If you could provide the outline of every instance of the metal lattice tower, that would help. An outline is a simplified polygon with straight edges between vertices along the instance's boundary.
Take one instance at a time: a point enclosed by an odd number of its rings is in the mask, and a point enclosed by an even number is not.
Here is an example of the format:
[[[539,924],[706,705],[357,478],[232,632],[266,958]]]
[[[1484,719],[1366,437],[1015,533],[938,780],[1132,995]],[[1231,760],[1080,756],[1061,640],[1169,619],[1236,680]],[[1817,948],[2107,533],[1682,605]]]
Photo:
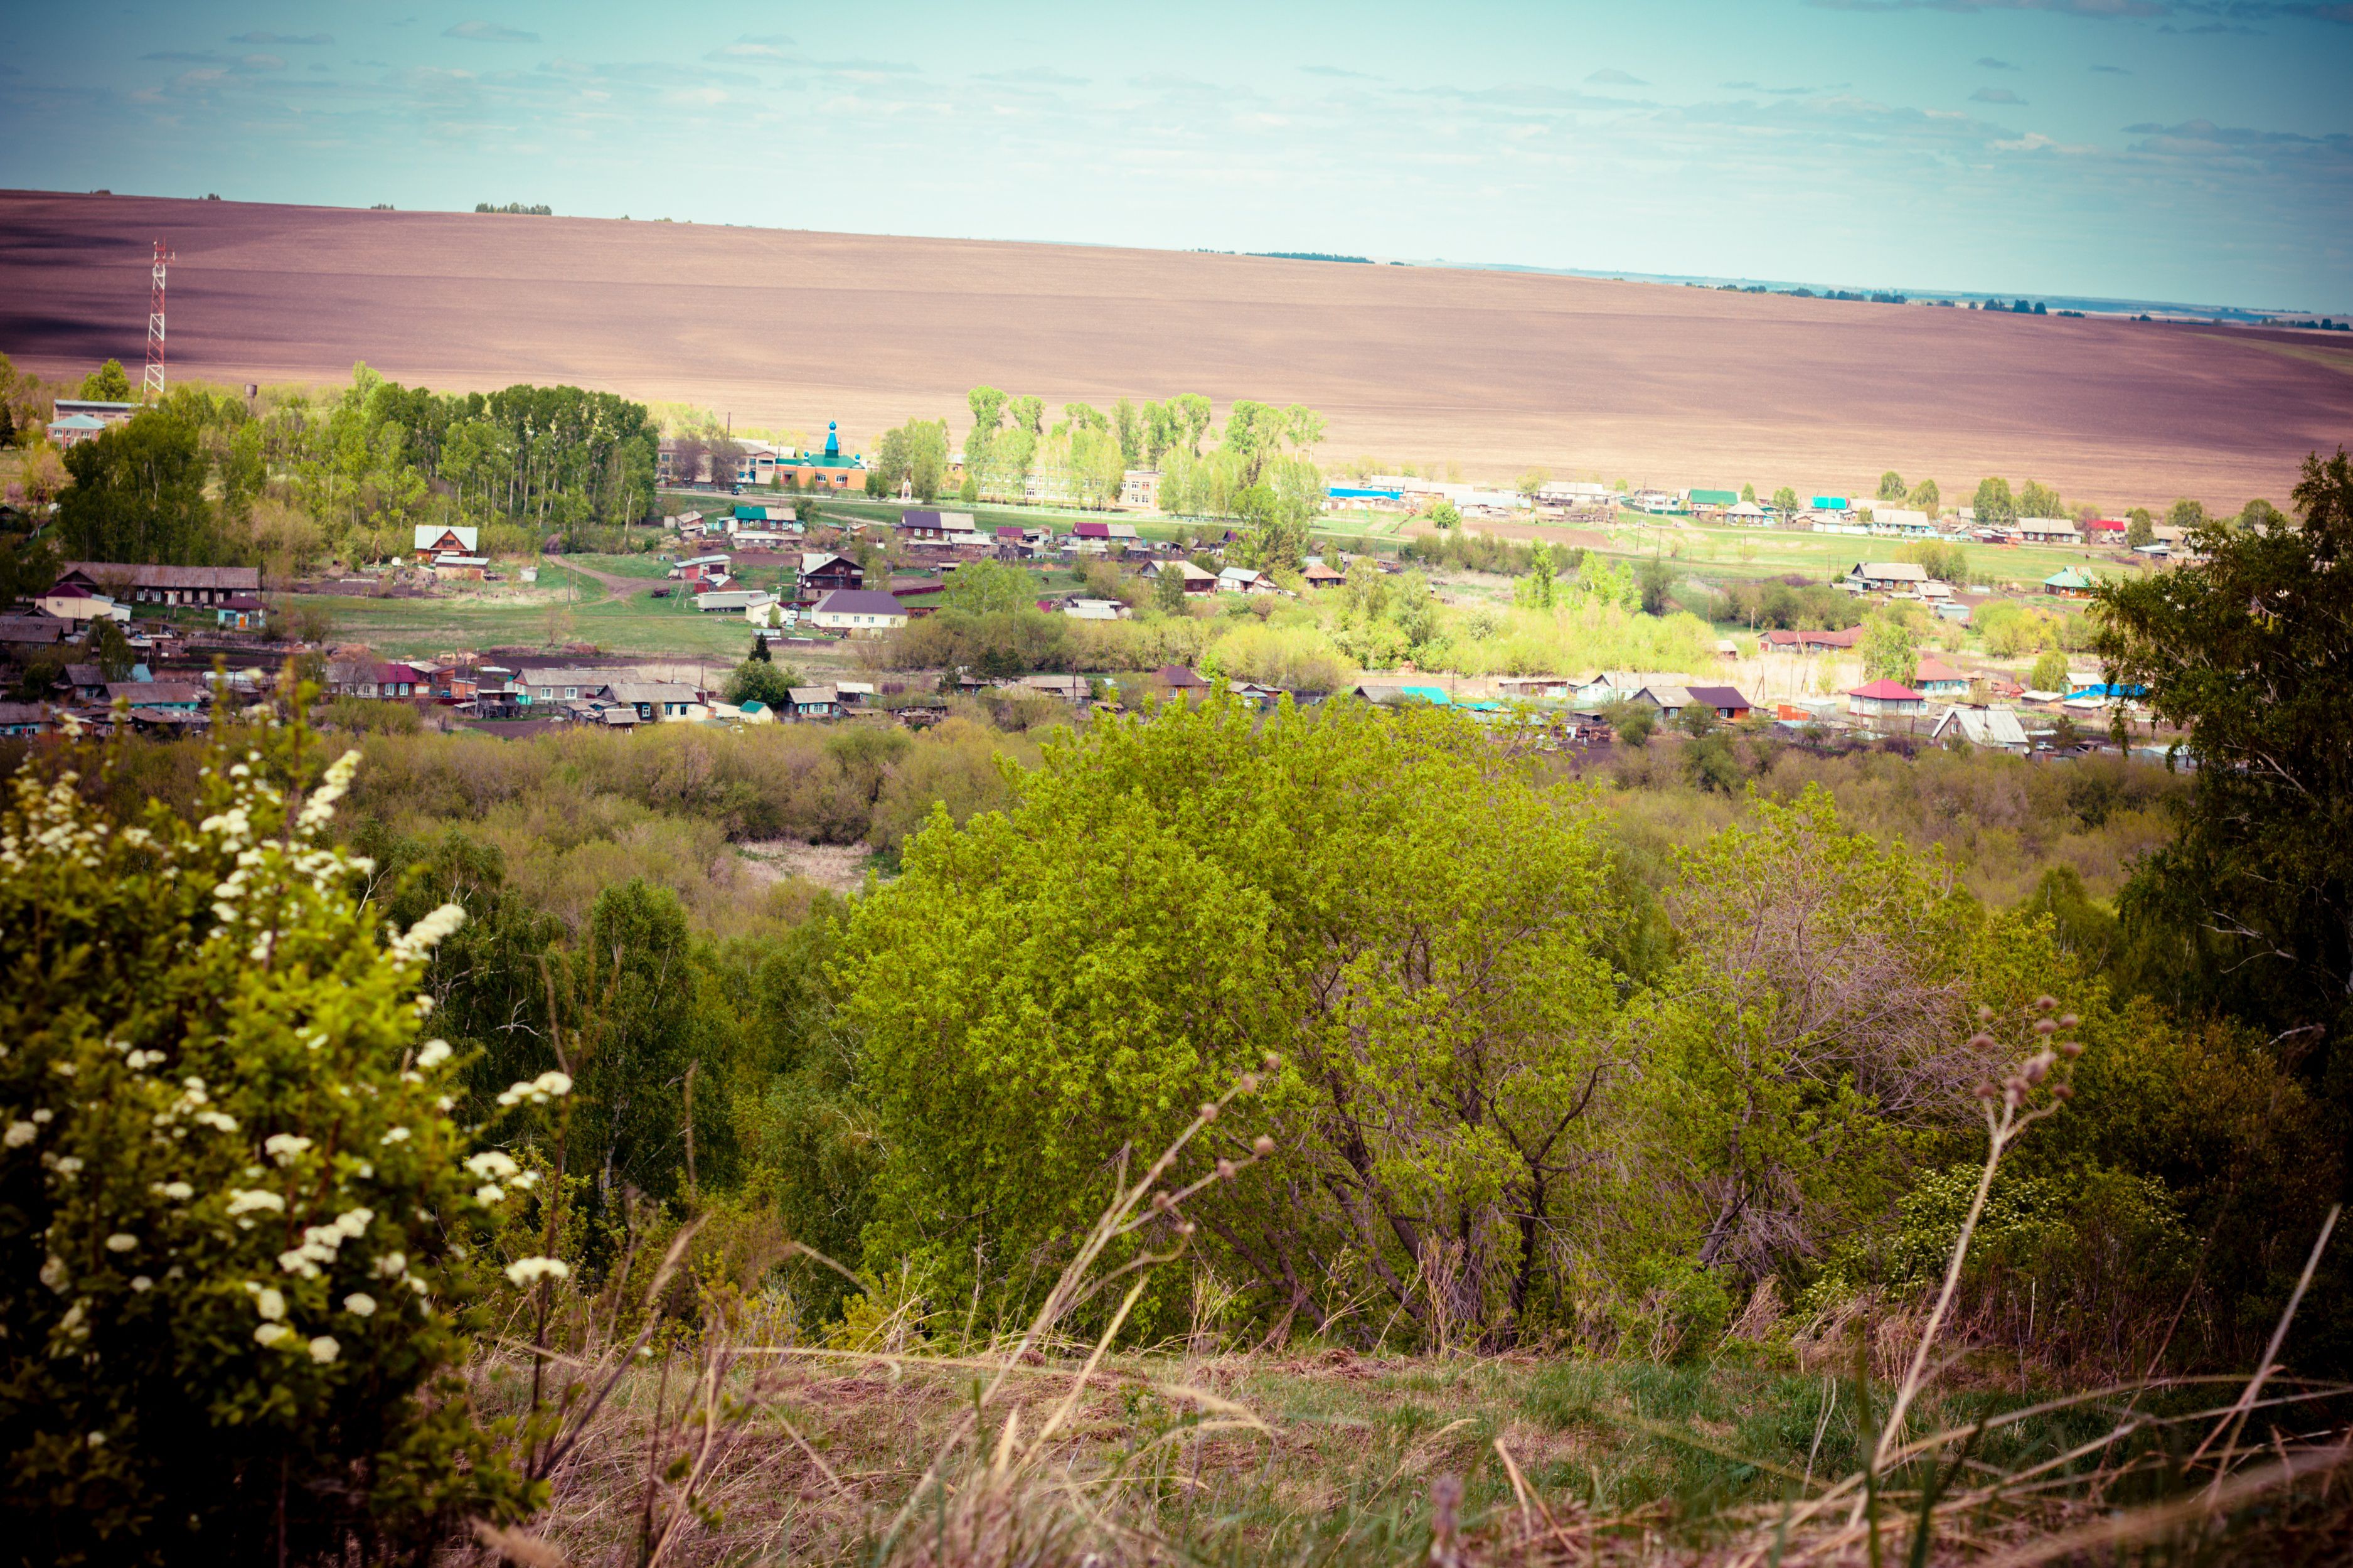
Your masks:
[[[167,264],[176,258],[165,249],[164,242],[159,239],[154,242],[152,276],[151,310],[148,324],[145,365],[141,397],[162,396],[166,389],[166,337],[165,316],[166,273]]]

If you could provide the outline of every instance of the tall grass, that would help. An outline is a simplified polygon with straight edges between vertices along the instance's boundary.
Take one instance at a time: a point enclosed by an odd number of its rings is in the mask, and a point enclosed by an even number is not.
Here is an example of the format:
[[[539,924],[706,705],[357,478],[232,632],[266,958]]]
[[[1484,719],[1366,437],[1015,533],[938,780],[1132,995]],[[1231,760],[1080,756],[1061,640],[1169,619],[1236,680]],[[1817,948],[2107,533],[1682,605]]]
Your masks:
[[[617,1312],[576,1311],[573,1342],[537,1337],[527,1359],[574,1368],[550,1513],[532,1531],[482,1535],[484,1551],[510,1561],[636,1563],[792,1561],[952,1568],[1169,1563],[1823,1563],[2255,1561],[2309,1542],[2341,1542],[2353,1512],[2330,1492],[2353,1449],[2353,1388],[2287,1377],[2278,1360],[2336,1216],[2333,1211],[2253,1377],[2142,1379],[2035,1399],[1972,1390],[1944,1334],[1983,1202],[2009,1150],[2068,1097],[2067,1026],[2045,999],[2018,1019],[1989,1019],[1971,1044],[1984,1066],[1987,1144],[1974,1202],[1936,1289],[1890,1338],[1857,1327],[1848,1372],[1817,1376],[1743,1365],[1665,1366],[1534,1357],[1368,1360],[1337,1348],[1218,1343],[1215,1282],[1194,1279],[1208,1319],[1178,1342],[1112,1354],[1123,1321],[1154,1272],[1184,1261],[1185,1199],[1237,1168],[1172,1184],[1181,1151],[1235,1096],[1208,1107],[1138,1179],[1113,1172],[1113,1196],[1030,1321],[983,1327],[955,1303],[925,1303],[914,1280],[861,1282],[873,1300],[811,1336],[785,1311],[741,1313],[655,1358],[653,1321],[626,1336]],[[523,1358],[514,1350],[477,1370],[485,1402],[521,1399]],[[1064,1330],[1082,1303],[1118,1301],[1094,1336],[1072,1342]],[[687,1250],[682,1232],[646,1296],[650,1304]],[[1145,1249],[1115,1266],[1113,1242],[1141,1234]]]

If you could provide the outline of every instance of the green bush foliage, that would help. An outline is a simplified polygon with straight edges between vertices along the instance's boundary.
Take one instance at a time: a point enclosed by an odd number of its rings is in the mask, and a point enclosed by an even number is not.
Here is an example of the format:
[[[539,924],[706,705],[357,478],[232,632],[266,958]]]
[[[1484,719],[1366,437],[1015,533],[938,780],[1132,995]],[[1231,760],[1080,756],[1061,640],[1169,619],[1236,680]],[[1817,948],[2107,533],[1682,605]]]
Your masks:
[[[427,1032],[416,985],[427,955],[463,915],[436,910],[389,940],[364,892],[370,868],[321,841],[357,753],[313,779],[295,730],[227,736],[209,756],[197,822],[153,805],[130,823],[109,823],[65,777],[47,787],[20,773],[0,821],[1,1088],[6,1123],[0,1180],[0,1430],[8,1539],[27,1560],[174,1563],[417,1554],[466,1516],[512,1520],[536,1500],[493,1434],[475,1425],[459,1379],[478,1272],[459,1240],[495,1211],[505,1160],[467,1166],[469,1139],[449,1115],[450,1047]]]

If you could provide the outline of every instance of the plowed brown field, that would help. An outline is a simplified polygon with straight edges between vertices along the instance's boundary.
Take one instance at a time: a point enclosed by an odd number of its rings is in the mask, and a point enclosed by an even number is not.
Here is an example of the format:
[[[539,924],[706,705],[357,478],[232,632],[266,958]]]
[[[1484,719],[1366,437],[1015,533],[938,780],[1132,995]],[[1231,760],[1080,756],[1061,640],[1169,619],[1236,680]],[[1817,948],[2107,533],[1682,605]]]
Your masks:
[[[1659,285],[1478,271],[1309,263],[1207,255],[602,220],[355,210],[0,193],[0,350],[43,372],[78,370],[111,354],[136,369],[142,349],[150,240],[171,242],[171,348],[176,370],[226,381],[339,379],[360,358],[396,379],[449,390],[557,380],[731,411],[739,425],[819,429],[831,418],[858,444],[906,417],[946,416],[960,435],[965,388],[983,382],[1060,403],[1193,393],[1312,405],[1329,418],[1327,457],[1459,462],[1469,476],[1506,479],[1529,467],[1652,484],[1868,490],[1883,467],[1936,478],[1952,500],[1987,472],[2053,483],[2069,498],[2115,507],[2189,494],[2231,509],[2256,493],[2283,503],[2304,453],[2353,440],[2353,345],[2341,336],[2043,318],[1730,294]]]

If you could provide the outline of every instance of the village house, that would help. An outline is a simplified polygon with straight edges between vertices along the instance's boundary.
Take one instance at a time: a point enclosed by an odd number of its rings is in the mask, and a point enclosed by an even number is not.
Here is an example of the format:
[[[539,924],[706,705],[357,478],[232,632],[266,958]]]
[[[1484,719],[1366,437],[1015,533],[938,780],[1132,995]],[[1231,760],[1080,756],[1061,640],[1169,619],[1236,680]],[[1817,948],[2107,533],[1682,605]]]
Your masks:
[[[1157,510],[1157,489],[1161,476],[1157,469],[1124,469],[1119,499],[1120,505],[1140,510]]]
[[[479,552],[479,530],[471,526],[459,527],[433,524],[417,524],[413,527],[413,555],[419,563],[433,563],[439,556],[474,557]]]
[[[519,679],[518,700],[525,705],[553,706],[578,700],[593,700],[609,692],[616,680],[628,679],[624,672],[591,668],[550,668],[527,672]]]
[[[487,558],[474,555],[444,554],[435,558],[430,568],[436,581],[484,581],[490,563]]]
[[[130,618],[129,607],[76,580],[61,579],[33,602],[43,614],[68,623],[87,623],[107,618],[126,624]]]
[[[1155,580],[1164,575],[1173,574],[1178,578],[1186,595],[1207,594],[1217,591],[1219,585],[1219,576],[1180,557],[1147,563],[1142,569],[1143,575]]]
[[[655,722],[670,720],[682,720],[696,716],[695,710],[700,705],[699,695],[692,687],[670,683],[618,683],[610,689],[612,701],[633,708],[640,722]]]
[[[1219,574],[1215,583],[1219,592],[1246,595],[1277,595],[1282,591],[1263,573],[1241,567],[1227,567]]]
[[[1925,510],[1891,506],[1873,506],[1869,526],[1871,533],[1912,538],[1933,538],[1936,531],[1933,521]]]
[[[203,686],[188,683],[142,681],[109,682],[105,689],[105,699],[109,705],[121,701],[134,711],[150,710],[185,713],[195,713],[205,704],[206,694]]]
[[[47,733],[55,723],[52,712],[47,706],[36,703],[0,701],[0,738],[33,737]]]
[[[799,599],[809,603],[827,593],[842,589],[857,589],[863,585],[864,574],[857,563],[840,555],[816,552],[802,552],[798,572]]]
[[[64,640],[69,629],[65,623],[48,616],[37,615],[0,615],[0,647],[28,648],[58,645]]]
[[[1923,693],[1894,679],[1881,679],[1848,691],[1849,713],[1857,717],[1918,716],[1926,713],[1926,700]]]
[[[59,582],[74,581],[93,591],[138,603],[205,605],[216,605],[237,594],[257,595],[260,592],[259,571],[254,567],[211,567],[135,564],[78,561],[64,563]]]
[[[46,427],[50,440],[60,448],[69,447],[128,423],[145,405],[140,403],[74,398],[57,398],[53,405],[53,417]]]
[[[1617,701],[1632,700],[1649,687],[1685,688],[1691,681],[1690,676],[1675,672],[1651,672],[1626,670],[1603,670],[1574,683],[1570,695],[1578,704],[1597,709]]]
[[[250,595],[237,595],[216,607],[216,623],[218,629],[244,632],[263,630],[266,621],[266,609],[261,600]]]
[[[1035,674],[1020,677],[1014,684],[1021,689],[1059,697],[1076,705],[1087,701],[1092,694],[1091,684],[1085,676],[1058,674]]]
[[[728,554],[723,552],[700,555],[681,560],[666,571],[665,576],[693,582],[727,575],[731,558]]]
[[[1172,693],[1195,690],[1205,691],[1211,689],[1213,684],[1187,667],[1171,664],[1161,667],[1154,672],[1153,680]]]
[[[1938,717],[1930,733],[1931,740],[1945,743],[1956,739],[1971,746],[2021,756],[2031,751],[2031,742],[2014,710],[2005,708],[1953,706]]]
[[[2089,598],[2095,586],[2094,580],[2080,569],[2071,566],[2054,573],[2042,580],[2042,587],[2045,593],[2063,598]]]
[[[1754,710],[1754,705],[1736,689],[1728,686],[1693,686],[1684,689],[1691,702],[1711,708],[1721,721],[1736,722],[1746,718]]]
[[[789,687],[786,701],[776,717],[782,719],[805,720],[827,719],[838,716],[840,710],[839,693],[833,686]]]
[[[1926,568],[1916,563],[1904,562],[1857,562],[1847,575],[1844,584],[1852,592],[1912,594],[1929,578]]]
[[[1794,652],[1804,655],[1848,651],[1859,645],[1862,635],[1860,626],[1837,631],[1771,629],[1762,633],[1759,639],[1759,652]]]
[[[2078,545],[2084,542],[2074,523],[2069,520],[2037,518],[2019,518],[2014,525],[2018,536],[2024,543],[2049,545]]]
[[[855,637],[878,637],[906,626],[911,612],[898,598],[887,592],[848,588],[830,590],[817,601],[811,618],[819,628],[839,631]]]
[[[430,695],[429,680],[424,672],[407,663],[368,661],[328,666],[329,684],[341,694],[373,700],[401,700]]]
[[[1666,721],[1676,720],[1686,708],[1698,707],[1712,710],[1718,719],[1732,722],[1746,718],[1754,707],[1736,689],[1720,686],[1685,686],[1672,684],[1648,685],[1634,694],[1630,700],[1656,708]]]
[[[1688,689],[1672,683],[1642,687],[1627,700],[1651,707],[1658,710],[1663,720],[1672,721],[1693,700]]]
[[[766,590],[728,587],[718,585],[726,580],[713,580],[707,591],[699,591],[693,598],[693,606],[698,613],[751,614],[776,603],[775,596]]]
[[[1926,697],[1947,699],[1965,697],[1968,691],[1969,680],[1966,675],[1934,656],[1920,658],[1911,684]]]
[[[1311,590],[1322,590],[1345,584],[1345,574],[1317,561],[1305,567],[1302,574],[1303,580]]]

